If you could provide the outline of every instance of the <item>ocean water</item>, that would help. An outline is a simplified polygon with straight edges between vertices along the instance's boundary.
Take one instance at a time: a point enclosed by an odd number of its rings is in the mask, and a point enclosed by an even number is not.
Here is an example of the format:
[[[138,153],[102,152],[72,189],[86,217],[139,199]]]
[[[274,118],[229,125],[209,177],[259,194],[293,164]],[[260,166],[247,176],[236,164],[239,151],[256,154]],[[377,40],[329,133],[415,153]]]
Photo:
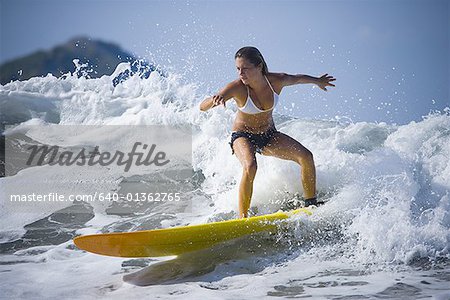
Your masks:
[[[212,248],[176,257],[139,259],[126,259],[100,256],[78,250],[71,240],[76,235],[103,232],[140,230],[202,223],[235,217],[237,208],[237,186],[241,172],[239,162],[231,153],[228,142],[236,107],[232,105],[201,114],[197,106],[204,97],[195,84],[186,84],[180,76],[153,72],[147,77],[133,75],[114,87],[112,81],[129,66],[121,64],[113,75],[93,80],[68,74],[60,79],[50,76],[0,86],[1,119],[9,124],[5,134],[22,133],[24,143],[62,144],[69,146],[67,138],[54,134],[56,125],[90,126],[122,125],[161,125],[189,127],[192,131],[192,169],[180,180],[181,168],[162,174],[152,171],[129,173],[126,177],[119,169],[94,167],[81,171],[75,166],[56,169],[44,165],[18,171],[15,175],[1,178],[0,243],[0,298],[90,299],[95,298],[121,299],[135,297],[166,299],[248,299],[271,298],[356,299],[450,299],[450,264],[449,260],[450,212],[450,111],[436,112],[424,117],[421,121],[403,125],[335,120],[310,120],[275,114],[277,129],[297,139],[315,154],[319,196],[327,202],[310,217],[298,216],[283,224],[278,234],[261,234],[231,241]],[[8,195],[12,193],[29,193],[113,191],[131,192],[148,190],[147,182],[159,176],[170,179],[172,189],[182,192],[188,201],[180,203],[166,202],[143,206],[79,201],[75,202],[10,204]],[[252,210],[255,214],[274,212],[303,192],[300,183],[300,167],[290,162],[258,156],[258,172],[255,180]],[[116,145],[124,142],[124,135],[111,130],[95,135],[103,145]],[[90,136],[84,136],[70,147],[83,146]]]

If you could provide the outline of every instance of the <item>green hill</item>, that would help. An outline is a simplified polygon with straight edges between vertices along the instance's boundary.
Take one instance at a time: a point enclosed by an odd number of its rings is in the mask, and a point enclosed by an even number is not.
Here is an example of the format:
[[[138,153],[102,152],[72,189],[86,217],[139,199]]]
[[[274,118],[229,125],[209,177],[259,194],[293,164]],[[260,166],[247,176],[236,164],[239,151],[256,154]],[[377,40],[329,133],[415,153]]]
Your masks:
[[[88,63],[95,71],[89,74],[90,78],[94,78],[112,74],[118,63],[136,60],[133,55],[121,49],[118,45],[84,37],[77,37],[63,44],[46,51],[38,51],[27,56],[12,60],[5,63],[0,66],[0,84],[4,85],[12,80],[26,80],[32,77],[39,76],[45,76],[50,73],[57,77],[76,70],[72,59],[79,59],[81,63]]]

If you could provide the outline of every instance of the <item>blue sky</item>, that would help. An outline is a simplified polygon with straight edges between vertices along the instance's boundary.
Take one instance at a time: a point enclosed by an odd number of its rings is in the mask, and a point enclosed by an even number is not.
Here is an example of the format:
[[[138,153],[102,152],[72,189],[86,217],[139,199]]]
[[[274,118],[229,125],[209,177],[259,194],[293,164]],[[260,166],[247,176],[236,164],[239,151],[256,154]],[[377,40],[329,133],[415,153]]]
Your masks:
[[[258,47],[265,57],[270,71],[317,75],[328,73],[337,77],[336,88],[326,93],[305,85],[290,87],[283,90],[279,112],[305,118],[333,119],[337,116],[350,118],[354,121],[388,122],[401,124],[419,120],[431,110],[441,110],[449,106],[450,60],[449,1],[439,0],[422,1],[412,0],[284,1],[105,1],[47,1],[1,0],[0,63],[30,53],[38,49],[48,49],[73,37],[82,35],[117,43],[125,49],[183,75],[185,81],[197,83],[200,92],[214,92],[236,77],[233,55],[241,46],[252,45]]]

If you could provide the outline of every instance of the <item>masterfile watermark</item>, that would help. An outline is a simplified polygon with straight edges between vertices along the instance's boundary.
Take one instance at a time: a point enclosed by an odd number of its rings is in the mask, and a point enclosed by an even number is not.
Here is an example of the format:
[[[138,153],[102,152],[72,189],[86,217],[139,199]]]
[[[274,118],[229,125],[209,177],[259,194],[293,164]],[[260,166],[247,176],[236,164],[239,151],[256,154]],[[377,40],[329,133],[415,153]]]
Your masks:
[[[7,211],[29,211],[41,206],[60,208],[80,202],[93,206],[99,203],[110,213],[125,214],[140,214],[157,205],[175,205],[181,209],[189,207],[197,183],[192,164],[192,132],[190,126],[140,125],[68,125],[46,124],[21,126],[5,131],[5,174],[0,191],[0,196]]]
[[[181,200],[181,193],[143,193],[129,193],[123,194],[114,192],[102,193],[97,192],[93,194],[67,194],[69,195],[55,193],[41,194],[31,193],[33,194],[13,194],[9,195],[9,200],[12,202],[64,202],[81,201],[89,203],[98,201],[103,202],[117,202],[121,201],[136,202],[177,202]]]
[[[6,134],[5,161],[5,176],[11,176],[24,169],[41,166],[58,167],[85,167],[102,168],[111,172],[124,172],[126,176],[131,173],[147,173],[151,170],[169,168],[182,164],[192,166],[191,162],[192,152],[192,136],[190,128],[177,128],[169,126],[156,125],[148,126],[132,126],[104,125],[100,126],[78,125],[53,125],[49,126],[30,126],[25,130],[16,130]]]
[[[41,146],[35,145],[27,147],[31,152],[25,164],[29,166],[34,165],[42,166],[43,164],[65,166],[77,165],[78,166],[92,166],[96,165],[105,166],[111,165],[115,163],[119,166],[124,166],[124,171],[128,172],[133,163],[138,166],[142,165],[147,166],[154,164],[156,166],[163,166],[168,164],[170,160],[166,158],[166,153],[163,151],[156,151],[157,145],[155,144],[150,145],[139,142],[135,142],[130,152],[126,153],[119,151],[115,151],[114,154],[108,151],[99,152],[99,146],[95,146],[92,152],[84,148],[77,152],[67,150],[60,152],[60,147],[55,145],[51,146],[43,145]],[[138,152],[140,147],[143,152]]]

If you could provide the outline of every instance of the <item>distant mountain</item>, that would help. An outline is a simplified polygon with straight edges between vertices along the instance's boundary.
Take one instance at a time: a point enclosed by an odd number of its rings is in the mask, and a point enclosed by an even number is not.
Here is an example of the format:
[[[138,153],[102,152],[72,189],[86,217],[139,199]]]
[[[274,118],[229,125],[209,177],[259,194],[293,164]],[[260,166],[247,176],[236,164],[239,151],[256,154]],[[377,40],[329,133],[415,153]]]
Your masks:
[[[47,51],[38,51],[27,56],[10,61],[5,63],[0,66],[0,84],[4,85],[12,80],[26,80],[32,77],[39,76],[45,76],[50,73],[57,77],[76,70],[72,59],[79,59],[81,63],[87,63],[95,71],[88,74],[92,78],[96,78],[105,75],[111,75],[119,62],[129,62],[137,60],[133,55],[125,51],[115,44],[92,39],[85,37],[78,37],[71,40],[64,44],[55,47]]]

